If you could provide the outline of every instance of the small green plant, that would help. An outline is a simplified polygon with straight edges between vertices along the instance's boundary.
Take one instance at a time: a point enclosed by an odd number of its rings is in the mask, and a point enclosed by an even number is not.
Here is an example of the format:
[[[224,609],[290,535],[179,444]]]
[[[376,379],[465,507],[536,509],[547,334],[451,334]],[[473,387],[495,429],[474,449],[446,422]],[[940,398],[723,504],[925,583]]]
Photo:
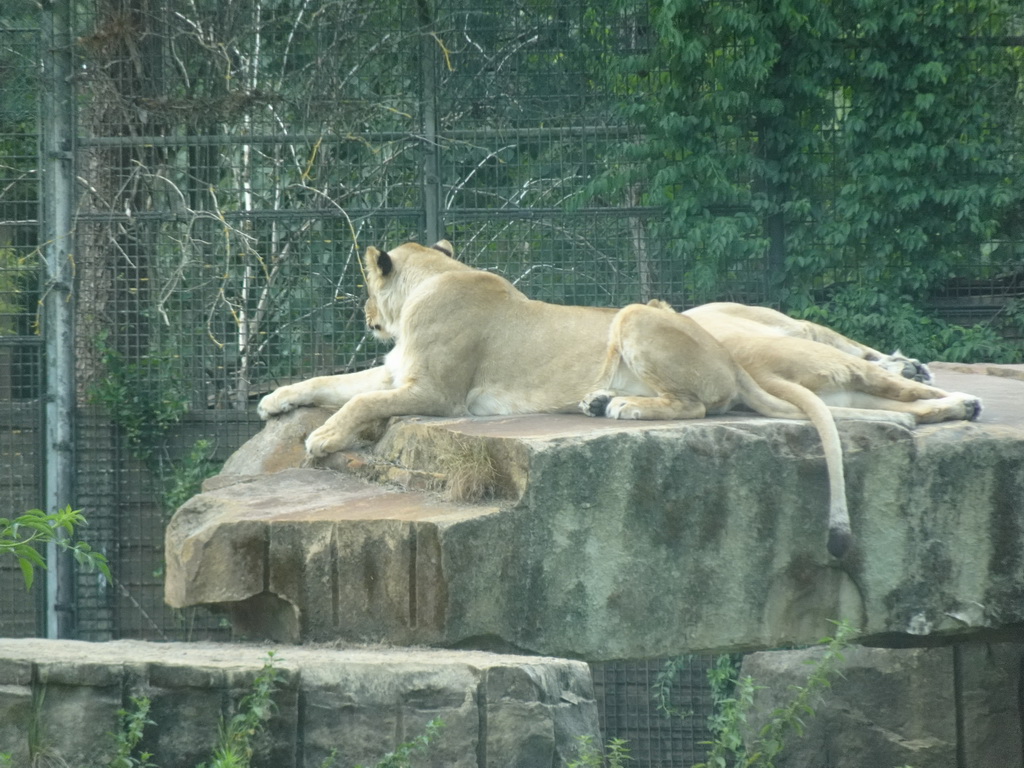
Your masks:
[[[108,343],[108,334],[100,334],[96,343],[106,375],[89,390],[90,401],[103,406],[123,432],[134,457],[150,464],[155,453],[163,444],[168,429],[188,411],[188,396],[173,355],[151,355],[133,363]]]
[[[626,762],[632,760],[626,740],[617,738],[610,739],[603,749],[593,743],[593,737],[588,734],[577,737],[579,755],[578,759],[568,763],[566,768],[624,768]]]
[[[35,262],[34,253],[31,257],[20,256],[14,248],[0,248],[0,336],[17,333],[18,320],[27,312],[21,302],[38,268]]]
[[[44,725],[44,705],[48,689],[45,685],[33,687],[31,694],[32,698],[32,712],[28,729],[28,739],[29,767],[34,768],[77,768],[68,763],[53,746],[47,743]]]
[[[208,440],[200,439],[193,446],[188,456],[180,462],[174,465],[164,483],[162,501],[166,511],[172,513],[200,491],[202,481],[219,471],[220,463],[213,459],[214,445]]]
[[[218,731],[218,739],[211,762],[201,764],[196,768],[249,768],[256,749],[255,745],[276,709],[272,698],[281,679],[281,673],[274,667],[275,653],[271,651],[248,691],[238,702],[235,714],[229,718],[222,717]],[[131,697],[131,708],[118,711],[118,732],[111,734],[117,753],[103,768],[159,768],[151,761],[154,755],[144,751],[137,753],[146,726],[155,724],[149,717],[151,701],[144,697]],[[369,768],[413,768],[413,759],[426,753],[444,727],[444,721],[438,718],[428,722],[423,732],[385,755]],[[37,732],[30,734],[30,752],[48,762],[32,764],[53,768],[66,765],[58,755],[52,754],[40,746]],[[609,744],[607,768],[621,768],[628,755],[623,742],[615,740]],[[337,750],[323,759],[319,768],[334,768],[337,764]],[[9,753],[0,753],[0,768],[14,768],[13,756]],[[41,706],[44,690],[33,700],[37,713]],[[579,763],[578,766],[588,766],[592,763]],[[605,763],[594,763],[603,767]]]
[[[810,671],[805,686],[793,686],[794,696],[786,705],[775,708],[755,737],[745,744],[743,739],[747,718],[757,687],[750,676],[740,677],[734,661],[727,657],[708,672],[716,711],[709,719],[709,726],[714,736],[706,762],[698,764],[693,768],[775,768],[774,760],[783,751],[786,736],[791,732],[801,736],[804,730],[804,718],[815,715],[812,703],[816,697],[829,688],[834,677],[840,675],[838,668],[844,659],[843,652],[855,630],[846,622],[834,622],[836,626],[835,636],[821,640],[825,648],[821,657],[810,662]]]
[[[422,733],[410,740],[398,746],[395,750],[384,755],[372,768],[412,768],[412,758],[424,754],[437,738],[444,726],[443,719],[434,719],[429,722]],[[366,766],[358,765],[353,768],[367,768]]]
[[[17,558],[27,589],[32,587],[36,568],[46,569],[46,562],[37,547],[43,544],[54,543],[62,550],[71,552],[79,565],[100,571],[108,581],[112,581],[106,557],[95,551],[85,542],[71,542],[76,528],[85,525],[87,521],[80,511],[68,506],[52,515],[38,509],[30,510],[15,518],[0,518],[0,557],[10,554]]]
[[[168,454],[168,434],[172,426],[180,422],[190,408],[187,389],[176,366],[176,356],[171,353],[148,355],[137,361],[130,361],[108,343],[108,334],[101,334],[95,341],[106,376],[88,390],[90,401],[103,407],[123,435],[133,457],[143,463],[160,481],[160,501],[166,512],[172,513],[199,490],[202,481],[219,470],[219,463],[213,460],[214,447],[210,440],[198,440],[184,459],[175,462]]]
[[[154,724],[148,716],[151,703],[149,699],[144,697],[131,697],[131,710],[121,709],[118,713],[120,726],[117,732],[111,735],[114,739],[117,751],[115,756],[108,764],[107,768],[156,768],[155,764],[149,761],[153,754],[142,751],[137,757],[133,754],[142,740],[143,732],[146,725]]]
[[[668,660],[656,677],[653,689],[653,698],[656,703],[657,710],[667,717],[674,717],[687,718],[693,715],[693,709],[684,710],[675,706],[671,700],[671,694],[672,688],[679,674],[693,663],[694,657],[690,655],[682,655]]]
[[[253,742],[265,730],[265,725],[276,709],[272,697],[281,678],[280,672],[274,667],[274,652],[271,651],[259,674],[255,678],[250,690],[238,703],[237,712],[231,717],[226,719],[222,717],[219,729],[218,743],[214,751],[212,763],[203,764],[198,768],[248,768],[254,752]]]
[[[726,755],[732,755],[736,761],[732,764],[737,767],[746,764],[740,761],[745,758],[743,736],[747,720],[746,715],[752,705],[755,686],[751,677],[739,677],[739,660],[730,656],[719,656],[708,674],[715,709],[708,719],[708,728],[714,736],[706,764],[700,764],[698,768],[727,768]]]

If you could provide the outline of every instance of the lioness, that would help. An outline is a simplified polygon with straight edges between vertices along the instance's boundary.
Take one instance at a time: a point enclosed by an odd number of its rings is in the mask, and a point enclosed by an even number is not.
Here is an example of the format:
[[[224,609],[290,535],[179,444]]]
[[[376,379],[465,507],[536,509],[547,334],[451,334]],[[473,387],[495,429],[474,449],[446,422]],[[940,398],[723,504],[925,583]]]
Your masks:
[[[706,325],[710,323],[723,331],[730,329],[731,335],[787,337],[801,338],[822,343],[863,359],[874,362],[886,369],[901,376],[925,383],[931,383],[932,376],[929,370],[917,360],[905,357],[898,351],[891,355],[885,354],[842,335],[829,328],[807,321],[795,319],[770,308],[727,302],[716,302],[696,307],[684,313]]]
[[[431,247],[409,242],[387,252],[371,247],[364,253],[363,266],[368,291],[367,320],[376,336],[397,342],[381,366],[354,373],[320,377],[279,388],[259,402],[259,414],[265,419],[300,406],[315,405],[340,409],[306,439],[306,450],[315,457],[352,447],[368,429],[395,415],[447,416],[571,412],[579,408],[592,415],[639,419],[682,419],[720,413],[742,404],[767,417],[811,419],[825,440],[830,472],[840,480],[831,484],[830,551],[840,556],[850,539],[838,439],[828,408],[817,398],[771,382],[782,395],[766,390],[697,319],[662,305],[630,305],[620,310],[556,305],[530,300],[502,277],[467,266],[452,258],[452,244],[442,241]],[[876,395],[900,400],[944,398],[947,392],[901,378],[855,356],[837,350],[839,369],[869,366],[878,376],[831,378],[877,388]],[[822,363],[815,355],[790,361],[797,369],[814,371],[827,380],[837,363]]]
[[[729,303],[713,303],[696,307],[682,313],[698,321],[766,391],[798,406],[810,419],[821,436],[830,482],[829,551],[839,558],[848,549],[851,538],[841,446],[833,415],[858,416],[860,412],[849,409],[874,409],[874,413],[907,414],[918,424],[960,419],[975,420],[981,413],[980,399],[963,393],[949,393],[928,384],[932,379],[927,367],[898,353],[889,356],[817,324],[793,319],[772,309]]]
[[[573,412],[602,379],[612,330],[619,341],[612,346],[630,361],[618,367],[604,384],[625,399],[612,405],[610,415],[623,418],[694,418],[724,412],[740,402],[763,414],[787,418],[805,418],[797,408],[764,392],[696,322],[677,313],[635,304],[622,310],[555,305],[529,299],[502,277],[466,266],[452,257],[452,245],[444,240],[432,247],[410,242],[386,252],[370,246],[364,254],[363,265],[369,296],[367,304],[368,323],[378,338],[396,340],[383,365],[356,373],[319,377],[279,388],[261,400],[258,411],[263,419],[307,404],[341,409],[307,439],[307,452],[317,457],[353,446],[364,432],[381,420],[400,415],[498,415]]]

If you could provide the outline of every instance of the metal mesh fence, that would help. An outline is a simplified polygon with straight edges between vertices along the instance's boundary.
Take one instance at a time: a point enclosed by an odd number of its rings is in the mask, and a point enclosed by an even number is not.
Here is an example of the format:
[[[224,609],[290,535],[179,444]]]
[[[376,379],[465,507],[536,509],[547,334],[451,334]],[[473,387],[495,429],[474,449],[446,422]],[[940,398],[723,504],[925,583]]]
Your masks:
[[[36,308],[39,297],[37,234],[37,60],[37,34],[33,28],[20,26],[20,19],[12,19],[10,25],[0,25],[0,82],[4,83],[0,109],[0,469],[0,517],[9,518],[43,505],[43,479],[42,344],[35,332]],[[14,559],[0,559],[0,633],[11,636],[33,636],[39,632],[40,591],[26,592],[20,569]]]
[[[684,663],[656,660],[611,662],[591,665],[602,733],[606,739],[621,739],[627,741],[633,765],[655,768],[687,768],[706,759],[707,742],[712,737],[706,725],[708,716],[712,714],[712,699],[706,673],[714,662],[709,656],[687,657]],[[659,683],[669,667],[675,670],[663,688]],[[658,696],[664,693],[666,698],[659,703]]]
[[[617,208],[566,211],[566,201],[582,187],[599,147],[626,134],[586,77],[586,48],[577,45],[587,10],[583,3],[529,6],[514,21],[501,4],[447,4],[396,13],[390,3],[269,8],[250,1],[191,4],[185,13],[170,2],[141,8],[98,0],[80,7],[74,52],[79,105],[75,157],[80,186],[76,208],[77,382],[80,403],[78,498],[92,521],[88,539],[110,554],[117,583],[110,591],[89,575],[78,583],[79,632],[86,636],[179,637],[181,620],[161,606],[160,532],[187,479],[211,467],[255,431],[251,401],[285,380],[364,366],[383,351],[364,330],[358,254],[366,244],[447,236],[468,263],[501,271],[537,299],[610,305],[639,298],[637,266],[621,259],[641,237],[643,211]],[[210,411],[236,414],[213,422],[202,417]]]
[[[764,302],[794,234],[773,230],[773,221],[752,217],[747,246],[723,266],[714,294],[701,287],[699,272],[650,231],[664,213],[628,186],[613,197],[595,192],[591,184],[609,165],[633,162],[619,148],[645,140],[637,124],[623,117],[602,56],[641,53],[652,43],[645,3],[545,0],[327,3],[316,0],[161,0],[145,3],[89,0],[74,4],[75,174],[76,387],[76,499],[91,523],[82,535],[110,558],[115,582],[109,585],[92,573],[77,574],[76,625],[80,638],[226,639],[230,629],[205,611],[171,612],[162,600],[163,530],[171,513],[234,449],[260,428],[253,412],[257,397],[290,380],[363,367],[385,352],[364,329],[358,255],[365,246],[449,238],[462,261],[504,274],[532,298],[565,303],[615,306],[657,295],[681,306],[712,299]],[[11,0],[0,13],[0,437],[0,517],[43,505],[45,358],[37,322],[40,285],[38,114],[40,43],[34,3]],[[676,695],[693,700],[694,718],[668,721],[654,712],[649,689],[660,663],[594,665],[606,736],[629,738],[639,765],[682,766],[698,761],[707,696],[699,663]],[[960,323],[989,318],[1024,298],[1024,235],[1017,220],[968,253],[930,300]],[[0,636],[41,634],[41,590],[25,592],[17,565],[0,559]],[[837,126],[850,108],[837,88],[835,124],[823,122],[814,161],[834,165]],[[829,266],[821,284],[871,283],[865,267],[854,259]],[[806,215],[819,217],[840,194],[844,180],[825,172],[815,183],[823,204]],[[1014,45],[1012,28],[977,27],[979,58],[994,45]],[[712,149],[726,153],[750,152],[754,141],[747,135]],[[1019,109],[1019,94],[1008,88],[1007,109]],[[708,211],[708,216],[736,216],[727,206]]]

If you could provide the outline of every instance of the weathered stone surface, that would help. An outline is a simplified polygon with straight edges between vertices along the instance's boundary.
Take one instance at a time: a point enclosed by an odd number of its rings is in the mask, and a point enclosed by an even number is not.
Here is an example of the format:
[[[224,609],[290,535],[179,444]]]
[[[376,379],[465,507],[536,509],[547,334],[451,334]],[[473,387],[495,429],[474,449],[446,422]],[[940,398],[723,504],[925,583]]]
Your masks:
[[[247,444],[224,474],[177,512],[167,532],[167,600],[171,605],[220,604],[245,634],[285,639],[346,640],[518,649],[591,660],[658,657],[693,651],[766,648],[812,643],[829,631],[828,619],[847,619],[873,641],[905,644],[1018,631],[1024,622],[1024,398],[1024,383],[1011,378],[940,370],[939,386],[979,394],[987,404],[981,421],[904,428],[876,422],[840,423],[856,549],[840,563],[825,552],[827,487],[819,440],[809,424],[739,415],[689,422],[616,422],[569,415],[479,419],[396,419],[372,452],[331,458],[338,471],[292,469],[251,477],[288,465],[266,436],[257,452]],[[291,448],[326,415],[299,411],[268,425],[269,434],[291,434]],[[448,482],[463,496],[490,490],[486,504],[458,504],[421,489]],[[364,481],[366,476],[401,482],[405,488]]]
[[[580,662],[538,657],[500,656],[483,652],[418,649],[293,647],[278,651],[273,662],[283,677],[274,699],[277,709],[253,764],[258,768],[315,768],[335,749],[338,765],[374,764],[387,752],[422,733],[426,724],[437,717],[445,721],[441,735],[417,764],[442,768],[559,768],[575,756],[580,734],[598,738],[596,706],[588,667]],[[0,684],[0,752],[11,752],[14,766],[29,765],[30,730],[39,726],[37,748],[44,748],[55,765],[59,756],[72,766],[107,765],[114,753],[111,735],[118,727],[117,711],[133,696],[151,699],[150,720],[141,748],[152,752],[162,768],[191,768],[211,758],[220,719],[247,690],[267,659],[268,646],[200,644],[158,644],[127,641],[93,644],[76,641],[0,640],[0,670],[25,669],[29,674],[5,675]]]
[[[263,429],[246,443],[244,451],[237,451],[227,459],[222,470],[222,475],[254,475],[277,472],[283,469],[301,466],[306,458],[304,442],[309,433],[321,425],[331,415],[332,411],[318,408],[301,408],[289,414],[287,418],[273,419],[266,423]]]
[[[964,735],[963,752],[963,764],[969,766],[1005,766],[1009,768],[1019,768],[1024,765],[1024,701],[1021,697],[1021,682],[1024,671],[1024,646],[1019,643],[967,644],[956,646],[953,674],[961,679],[961,691],[958,701],[962,715]]]
[[[960,766],[1019,768],[1024,764],[1022,745],[1023,712],[1018,689],[1024,645],[1007,643],[989,645],[977,643],[940,648],[892,649],[853,647],[844,651],[845,661],[839,668],[842,674],[813,706],[816,714],[802,718],[807,728],[802,737],[790,732],[785,739],[785,750],[775,761],[776,768],[863,768],[867,766],[913,766],[917,768],[956,768]],[[757,653],[745,656],[741,674],[752,676],[757,686],[747,737],[748,747],[772,710],[793,700],[793,686],[805,686],[812,663],[821,657],[821,649]]]

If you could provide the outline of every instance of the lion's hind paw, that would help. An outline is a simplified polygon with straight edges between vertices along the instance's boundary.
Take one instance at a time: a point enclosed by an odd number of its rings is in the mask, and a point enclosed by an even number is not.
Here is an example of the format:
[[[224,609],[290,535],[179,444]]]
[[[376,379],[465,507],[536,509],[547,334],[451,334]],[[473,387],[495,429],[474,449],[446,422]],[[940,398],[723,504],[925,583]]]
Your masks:
[[[975,421],[979,419],[983,410],[982,400],[974,396],[961,393],[953,393],[962,398],[962,403],[964,410],[964,414],[963,418],[968,421]]]
[[[587,395],[579,404],[579,409],[585,414],[589,416],[600,417],[607,415],[608,405],[615,394],[607,390],[598,390]]]

